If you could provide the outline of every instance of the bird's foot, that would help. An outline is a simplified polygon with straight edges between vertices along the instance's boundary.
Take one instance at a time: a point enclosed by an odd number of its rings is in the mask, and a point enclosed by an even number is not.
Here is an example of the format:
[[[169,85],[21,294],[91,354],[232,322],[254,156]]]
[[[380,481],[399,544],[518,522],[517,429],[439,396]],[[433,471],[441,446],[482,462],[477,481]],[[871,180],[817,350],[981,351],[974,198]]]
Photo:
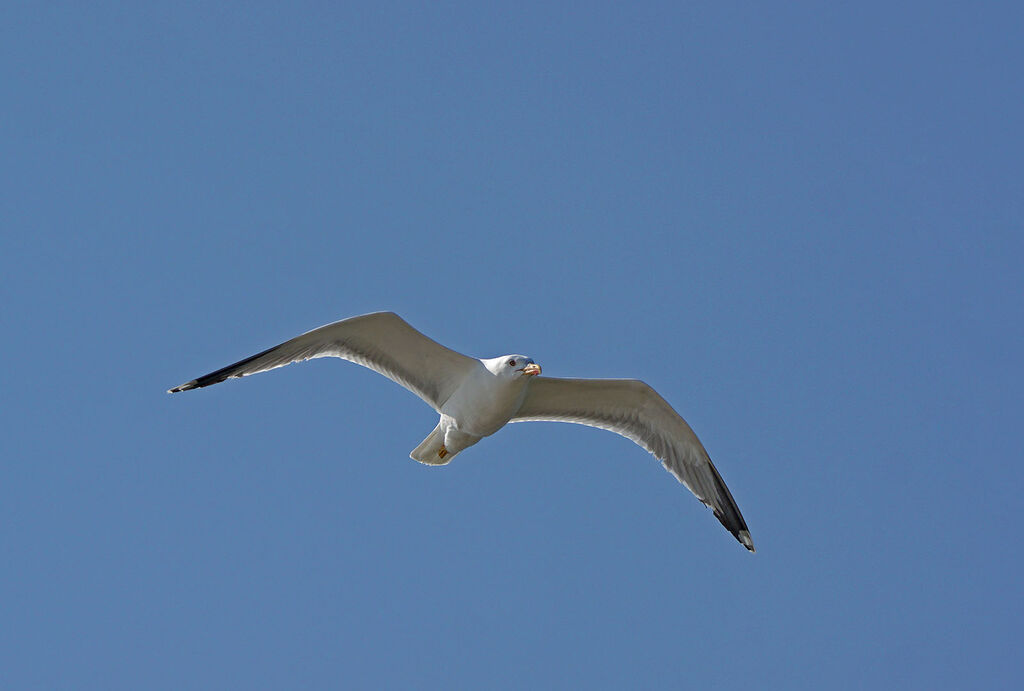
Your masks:
[[[437,454],[439,458],[443,459],[448,453],[448,452],[444,445],[442,445]]]

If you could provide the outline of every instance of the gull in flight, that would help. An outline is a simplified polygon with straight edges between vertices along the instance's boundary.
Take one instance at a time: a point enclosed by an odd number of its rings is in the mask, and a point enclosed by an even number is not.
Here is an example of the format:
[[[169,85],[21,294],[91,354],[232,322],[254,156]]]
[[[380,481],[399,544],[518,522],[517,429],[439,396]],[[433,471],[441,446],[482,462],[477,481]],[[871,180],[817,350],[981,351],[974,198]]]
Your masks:
[[[409,454],[414,460],[431,465],[446,465],[459,453],[512,422],[541,421],[569,422],[605,429],[627,437],[659,459],[667,469],[701,501],[746,549],[755,550],[746,524],[729,490],[692,429],[656,391],[642,381],[619,379],[576,379],[540,377],[541,367],[528,357],[516,354],[488,359],[475,359],[446,348],[416,330],[395,313],[382,312],[345,319],[317,328],[279,345],[169,390],[170,394],[208,386],[235,377],[243,377],[312,358],[337,357],[370,368],[413,392],[441,415],[436,428]]]

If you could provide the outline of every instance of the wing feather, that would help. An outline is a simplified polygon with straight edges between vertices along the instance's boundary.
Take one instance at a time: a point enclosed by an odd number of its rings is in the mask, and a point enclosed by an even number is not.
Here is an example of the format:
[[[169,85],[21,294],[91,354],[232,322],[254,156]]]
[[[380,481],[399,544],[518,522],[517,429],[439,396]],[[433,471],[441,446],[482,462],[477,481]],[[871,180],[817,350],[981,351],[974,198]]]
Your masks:
[[[663,465],[703,503],[710,508],[721,523],[751,552],[754,548],[747,526],[731,494],[700,441],[685,420],[650,386],[639,380],[567,379],[545,377],[538,377],[531,381],[524,403],[511,422],[540,421],[570,422],[608,430],[630,439],[662,461]]]
[[[445,347],[422,334],[394,313],[382,312],[342,320],[315,329],[260,353],[171,389],[169,394],[212,385],[234,377],[242,377],[313,358],[336,357],[350,361],[378,372],[413,392],[436,410],[440,408],[472,368],[479,366],[479,362]]]

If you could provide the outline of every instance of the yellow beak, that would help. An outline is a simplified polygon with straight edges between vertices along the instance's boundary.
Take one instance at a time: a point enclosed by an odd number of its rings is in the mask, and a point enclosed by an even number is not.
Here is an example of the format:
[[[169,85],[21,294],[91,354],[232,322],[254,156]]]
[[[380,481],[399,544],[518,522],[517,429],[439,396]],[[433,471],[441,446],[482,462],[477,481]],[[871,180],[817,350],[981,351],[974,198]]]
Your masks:
[[[523,368],[523,374],[527,376],[533,376],[541,374],[542,370],[540,366],[534,363],[530,363]]]

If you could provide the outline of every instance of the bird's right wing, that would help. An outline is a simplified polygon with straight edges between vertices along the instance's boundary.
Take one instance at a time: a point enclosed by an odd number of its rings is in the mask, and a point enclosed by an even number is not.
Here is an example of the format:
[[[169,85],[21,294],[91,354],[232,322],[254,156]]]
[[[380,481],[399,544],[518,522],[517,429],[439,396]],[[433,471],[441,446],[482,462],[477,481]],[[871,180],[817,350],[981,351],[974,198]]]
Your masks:
[[[721,523],[751,552],[754,548],[747,526],[731,494],[700,441],[687,423],[660,395],[644,382],[635,380],[571,379],[536,377],[531,381],[523,405],[510,422],[551,421],[576,423],[608,430],[630,439],[662,461],[663,465],[703,503],[710,508]]]
[[[472,368],[481,366],[479,361],[445,347],[422,334],[394,313],[380,312],[341,320],[310,331],[277,346],[169,390],[173,393],[212,385],[233,377],[242,377],[280,367],[294,362],[323,357],[338,357],[367,367],[389,378],[417,395],[438,411]]]

